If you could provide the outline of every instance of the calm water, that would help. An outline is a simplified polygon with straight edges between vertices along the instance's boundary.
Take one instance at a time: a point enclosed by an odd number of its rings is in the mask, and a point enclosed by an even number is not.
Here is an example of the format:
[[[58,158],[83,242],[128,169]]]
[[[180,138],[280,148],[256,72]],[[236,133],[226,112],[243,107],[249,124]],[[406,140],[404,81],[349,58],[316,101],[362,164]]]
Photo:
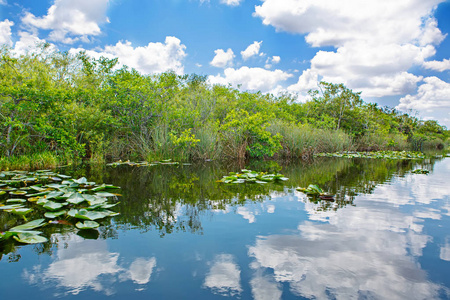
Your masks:
[[[450,299],[450,158],[440,160],[409,161],[352,160],[348,159],[321,159],[311,163],[297,163],[251,162],[245,165],[225,165],[159,166],[142,168],[122,166],[116,168],[63,170],[77,177],[85,176],[90,180],[122,186],[120,204],[114,209],[122,213],[96,231],[86,233],[62,226],[45,234],[52,241],[44,244],[21,246],[0,243],[0,299],[222,299],[226,298],[251,299],[434,299]],[[255,170],[279,171],[291,179],[281,184],[251,185],[225,185],[215,182],[229,171],[237,171],[243,166]],[[314,183],[336,195],[336,202],[312,201],[294,188]],[[416,168],[430,169],[429,175],[409,173]],[[12,221],[0,211],[0,225]]]

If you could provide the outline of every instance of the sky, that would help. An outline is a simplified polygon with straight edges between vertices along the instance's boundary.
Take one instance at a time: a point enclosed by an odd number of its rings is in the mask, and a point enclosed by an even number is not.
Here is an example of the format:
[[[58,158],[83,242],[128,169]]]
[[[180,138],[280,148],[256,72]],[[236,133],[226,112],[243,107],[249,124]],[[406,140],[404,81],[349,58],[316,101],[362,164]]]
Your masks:
[[[57,50],[75,53],[83,50],[93,57],[119,58],[119,63],[136,69],[145,75],[172,70],[179,74],[197,74],[206,76],[211,84],[230,84],[243,90],[277,94],[285,92],[298,94],[299,101],[307,101],[307,90],[317,89],[319,81],[342,83],[355,92],[360,92],[365,102],[374,102],[416,115],[423,120],[434,120],[450,128],[450,0],[225,0],[0,0],[0,45],[9,45],[19,55],[31,50],[38,42],[50,42]]]

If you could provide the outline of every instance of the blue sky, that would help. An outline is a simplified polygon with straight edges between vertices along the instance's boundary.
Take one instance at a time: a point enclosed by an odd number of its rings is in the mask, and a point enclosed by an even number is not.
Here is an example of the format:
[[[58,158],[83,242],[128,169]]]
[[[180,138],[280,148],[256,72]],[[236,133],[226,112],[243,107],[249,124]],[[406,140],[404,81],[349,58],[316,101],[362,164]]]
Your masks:
[[[19,54],[31,49],[37,42],[48,41],[60,50],[74,52],[85,50],[92,56],[118,57],[120,62],[148,74],[172,70],[180,74],[196,73],[207,76],[212,84],[231,84],[245,90],[259,90],[276,94],[285,91],[298,94],[300,101],[306,101],[306,91],[316,88],[319,81],[342,83],[355,91],[361,91],[365,101],[374,102],[418,114],[422,119],[435,119],[450,128],[450,5],[450,1],[434,0],[340,0],[208,0],[48,0],[44,1],[26,0],[0,0],[0,44],[8,44]]]

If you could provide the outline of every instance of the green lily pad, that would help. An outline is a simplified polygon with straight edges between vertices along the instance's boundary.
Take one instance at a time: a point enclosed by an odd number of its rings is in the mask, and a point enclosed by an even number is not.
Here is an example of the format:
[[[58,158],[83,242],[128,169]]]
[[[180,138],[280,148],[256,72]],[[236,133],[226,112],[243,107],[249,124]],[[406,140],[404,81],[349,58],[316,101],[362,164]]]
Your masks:
[[[20,204],[12,204],[10,205],[0,206],[0,210],[10,210],[15,209],[22,208],[24,207]]]
[[[81,193],[75,193],[67,199],[67,202],[74,204],[78,204],[82,202],[86,201],[86,200],[82,195]]]
[[[99,227],[100,224],[94,221],[85,221],[82,223],[83,222],[78,222],[74,225],[78,228],[81,229],[91,229]]]
[[[66,213],[67,211],[65,210],[60,211],[46,212],[44,215],[45,217],[51,219],[57,218],[57,217]]]
[[[23,203],[27,201],[25,199],[13,198],[14,199],[9,199],[5,201],[8,203]]]
[[[33,229],[39,227],[40,227],[45,224],[45,219],[37,219],[21,225],[13,227],[8,231],[16,231]]]
[[[110,215],[103,212],[93,211],[89,211],[85,209],[80,209],[75,215],[74,217],[79,219],[92,220],[101,219],[106,217]]]
[[[21,191],[17,190],[19,191],[13,191],[9,192],[9,194],[14,195],[25,195],[28,193],[25,191]]]
[[[19,208],[15,209],[12,209],[10,212],[17,215],[23,216],[33,211],[33,209],[29,208]]]
[[[61,203],[50,201],[46,202],[43,206],[44,208],[48,210],[55,211],[61,209],[64,205]]]
[[[27,233],[23,232],[25,233],[20,233],[16,236],[13,236],[14,239],[22,243],[31,244],[33,244],[47,242],[48,240],[47,238],[31,233]]]

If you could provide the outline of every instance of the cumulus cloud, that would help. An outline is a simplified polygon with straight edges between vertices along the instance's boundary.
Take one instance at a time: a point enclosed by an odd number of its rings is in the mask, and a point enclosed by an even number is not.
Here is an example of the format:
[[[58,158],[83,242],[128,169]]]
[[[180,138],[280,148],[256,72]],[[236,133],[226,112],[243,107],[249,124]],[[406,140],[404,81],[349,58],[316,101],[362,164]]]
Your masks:
[[[435,54],[435,45],[439,44],[445,37],[437,26],[437,22],[432,15],[435,8],[442,0],[412,0],[397,2],[386,0],[377,1],[357,0],[336,1],[330,0],[308,1],[282,0],[265,0],[263,4],[255,7],[254,16],[261,18],[263,24],[273,26],[279,31],[286,31],[305,35],[305,41],[314,47],[333,46],[336,51],[318,51],[312,60],[310,68],[304,75],[309,77],[313,74],[317,76],[317,81],[322,80],[345,84],[351,88],[363,91],[363,96],[378,97],[392,95],[399,95],[412,92],[421,78],[407,72],[413,66],[423,64],[425,60]],[[290,87],[291,91],[305,92],[309,88],[301,88],[301,82],[313,82],[307,78],[299,78],[299,83]]]
[[[10,21],[7,19],[1,22],[0,23],[0,45],[5,45],[12,46],[11,33],[11,28],[14,24],[14,22]]]
[[[229,6],[238,6],[242,0],[221,0],[220,3],[225,4]]]
[[[265,66],[266,69],[270,69],[274,64],[278,64],[281,60],[280,56],[273,56],[268,58],[267,58]]]
[[[36,46],[45,43],[46,41],[38,37],[36,32],[20,31],[18,32],[19,40],[15,42],[14,48],[14,52],[18,55],[23,55],[28,52],[32,52],[37,50]],[[54,44],[50,44],[50,49],[48,50],[57,50],[57,48]]]
[[[100,24],[109,22],[106,13],[109,0],[55,0],[54,4],[48,9],[47,15],[39,18],[28,11],[21,20],[25,24],[40,29],[51,30],[48,38],[53,41],[57,41],[69,44],[79,40],[88,41],[88,36],[96,36],[101,34]]]
[[[450,59],[445,59],[442,61],[437,61],[435,60],[431,61],[427,61],[423,63],[423,66],[427,69],[429,69],[441,72],[448,70],[450,70]]]
[[[235,56],[232,50],[232,49],[229,48],[226,52],[222,49],[218,49],[214,51],[215,55],[214,59],[209,63],[213,66],[221,68],[224,68],[228,66],[232,66],[233,63],[232,63]]]
[[[215,76],[209,76],[209,82],[212,84],[217,84],[239,86],[244,90],[248,90],[265,92],[269,92],[275,88],[282,82],[293,76],[292,75],[280,70],[269,71],[262,68],[250,68],[245,66],[238,69],[228,68],[224,70],[224,76],[219,75]]]
[[[395,108],[402,110],[407,110],[411,109],[416,110],[425,110],[450,109],[450,83],[444,81],[438,78],[433,76],[424,78],[424,83],[419,86],[417,93],[412,95],[410,94],[405,96],[400,99],[400,104]]]
[[[184,66],[182,62],[186,55],[185,50],[186,48],[177,37],[167,36],[164,43],[157,42],[155,43],[150,43],[146,46],[140,47],[135,47],[128,41],[115,43],[117,45],[107,45],[103,50],[97,51],[86,51],[89,56],[98,57],[102,56],[110,58],[119,57],[119,64],[126,65],[143,73],[158,73],[170,70],[174,71],[178,74],[184,74]],[[72,52],[78,52],[84,49],[72,49]]]
[[[245,60],[249,59],[250,57],[258,55],[259,53],[262,42],[263,41],[259,42],[255,41],[250,45],[243,51],[241,51],[242,58]]]
[[[235,263],[232,255],[228,254],[221,254],[216,256],[212,264],[208,274],[206,276],[204,284],[205,287],[210,289],[215,294],[226,296],[234,296],[239,295],[242,291],[240,280],[240,271],[239,266]]]
[[[30,284],[34,284],[49,288],[55,286],[49,283],[56,282],[57,287],[65,290],[65,294],[71,294],[75,295],[90,289],[109,295],[115,294],[114,283],[126,280],[130,280],[137,284],[142,285],[149,282],[153,270],[156,264],[156,258],[136,258],[131,264],[128,270],[119,264],[119,253],[112,253],[107,250],[107,245],[106,241],[99,241],[85,240],[73,234],[69,235],[61,235],[55,236],[59,246],[54,260],[47,267],[43,268],[42,265],[37,265],[29,270],[24,268],[23,276]]]

